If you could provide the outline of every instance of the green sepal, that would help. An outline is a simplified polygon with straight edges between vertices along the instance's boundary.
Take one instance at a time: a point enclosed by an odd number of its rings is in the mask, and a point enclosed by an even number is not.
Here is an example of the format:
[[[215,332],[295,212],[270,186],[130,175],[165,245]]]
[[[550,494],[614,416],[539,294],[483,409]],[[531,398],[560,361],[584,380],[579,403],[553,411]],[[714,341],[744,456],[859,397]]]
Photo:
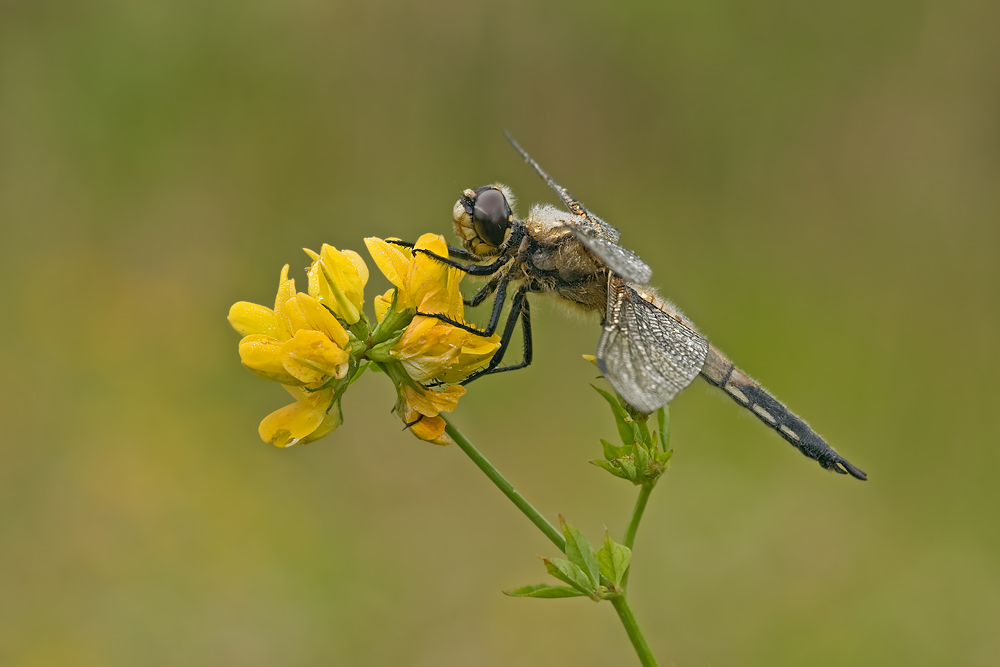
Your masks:
[[[586,538],[580,531],[570,524],[560,514],[559,519],[561,529],[566,540],[566,547],[564,552],[569,560],[580,567],[587,576],[592,589],[600,583],[600,573],[596,555]]]
[[[374,364],[370,362],[365,362],[359,366],[357,370],[351,376],[348,385],[352,384],[370,367],[374,368]]]
[[[377,344],[391,338],[402,331],[412,320],[415,315],[415,310],[411,308],[397,313],[395,308],[398,297],[398,290],[393,290],[393,298],[389,308],[385,315],[372,332],[371,335],[373,342]]]
[[[593,385],[592,386],[610,405],[614,414],[620,437],[624,446],[630,446],[638,438],[631,419],[619,401],[609,393]]]
[[[346,351],[353,357],[357,357],[366,351],[367,347],[366,343],[361,340],[353,339],[349,341]]]
[[[551,586],[547,584],[539,584],[535,585],[531,585],[508,591],[503,591],[504,594],[513,597],[538,598],[565,598],[585,596],[586,594],[574,588],[561,586]]]
[[[605,459],[609,461],[622,456],[622,449],[624,448],[614,446],[609,442],[601,438],[600,442],[601,442]]]
[[[424,394],[425,389],[412,380],[400,362],[393,360],[386,362],[374,362],[380,369],[389,376],[392,381],[397,387],[408,386],[421,394]]]
[[[363,341],[369,337],[371,328],[370,321],[365,314],[363,310],[359,310],[359,320],[348,327],[348,332],[358,340]]]
[[[632,483],[637,485],[641,483],[640,477],[640,473],[632,458],[622,458],[617,461],[621,469],[626,476]]]
[[[568,584],[577,590],[590,597],[594,597],[594,586],[592,586],[588,577],[580,567],[574,563],[564,559],[543,557],[542,559],[549,574],[563,582]]]
[[[633,459],[636,469],[642,471],[646,470],[649,460],[649,455],[648,450],[640,446],[636,446],[633,450]]]
[[[625,473],[620,470],[620,468],[615,465],[614,461],[598,460],[589,460],[590,463],[601,468],[617,477],[631,481]]]
[[[605,543],[597,553],[597,557],[601,574],[612,583],[616,588],[620,587],[621,581],[628,569],[631,557],[631,551],[628,547],[614,542],[606,531]]]
[[[634,421],[634,428],[637,437],[636,439],[639,444],[648,449],[652,440],[648,426],[647,420]]]
[[[401,338],[403,331],[399,331],[392,337],[374,346],[367,350],[366,357],[373,361],[384,363],[392,362],[396,360],[391,353],[392,349]]]

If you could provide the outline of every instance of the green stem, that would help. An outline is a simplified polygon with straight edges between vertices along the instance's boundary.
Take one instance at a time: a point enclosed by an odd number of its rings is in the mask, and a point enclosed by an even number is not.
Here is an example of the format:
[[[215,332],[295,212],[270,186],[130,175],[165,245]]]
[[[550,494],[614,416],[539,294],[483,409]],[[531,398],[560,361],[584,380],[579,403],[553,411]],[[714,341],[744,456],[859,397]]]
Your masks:
[[[657,667],[657,663],[639,627],[624,595],[618,595],[610,599],[635,649],[641,663],[645,667]]]
[[[650,483],[646,482],[640,486],[640,492],[636,502],[632,517],[625,536],[623,544],[631,550],[632,550],[638,528],[651,493],[655,485],[655,482]],[[629,574],[631,569],[630,566],[623,576],[621,585],[623,590],[626,588]]]
[[[467,455],[487,476],[553,543],[561,552],[565,553],[566,541],[562,534],[531,505],[513,486],[475,447],[469,440],[442,415],[446,424],[446,432]],[[610,598],[632,643],[643,667],[657,667],[656,661],[635,619],[624,595],[617,595]],[[651,484],[643,484],[629,530],[626,545],[631,547],[639,521],[652,488]],[[607,583],[602,576],[603,583]]]
[[[446,426],[446,432],[468,456],[487,476],[520,510],[530,520],[555,544],[560,551],[565,552],[566,541],[562,534],[529,503],[513,486],[475,447],[472,443],[445,418]]]

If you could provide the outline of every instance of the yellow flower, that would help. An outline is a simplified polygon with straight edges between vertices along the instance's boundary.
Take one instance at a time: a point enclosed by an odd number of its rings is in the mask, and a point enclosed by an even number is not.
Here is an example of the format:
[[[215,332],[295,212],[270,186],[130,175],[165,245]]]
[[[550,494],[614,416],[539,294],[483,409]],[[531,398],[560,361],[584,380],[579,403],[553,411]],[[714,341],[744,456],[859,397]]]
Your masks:
[[[240,358],[246,367],[259,376],[280,382],[296,398],[296,402],[271,414],[261,423],[259,433],[265,441],[283,447],[309,442],[329,433],[340,424],[340,410],[331,388],[320,388],[331,379],[339,380],[345,377],[350,367],[349,336],[338,320],[312,295],[296,292],[294,280],[288,278],[288,265],[282,269],[274,309],[246,302],[238,302],[230,309],[229,320],[234,329],[244,336],[239,345]]]
[[[318,254],[308,249],[303,249],[313,261],[307,270],[309,295],[328,306],[342,319],[350,325],[357,323],[361,317],[361,309],[364,302],[364,289],[369,276],[368,268],[362,258],[356,252],[348,250],[340,251],[325,243]]]
[[[495,335],[488,338],[476,335],[440,321],[435,318],[417,316],[412,321],[390,353],[400,361],[412,379],[420,383],[436,380],[447,383],[459,383],[487,363],[499,347],[499,338]]]
[[[401,388],[401,398],[402,404],[399,410],[400,416],[415,436],[423,440],[442,445],[454,444],[453,440],[444,432],[446,425],[443,418],[439,416],[440,412],[452,412],[457,406],[458,400],[466,391],[463,386],[454,385],[438,391],[426,389],[421,393],[407,385]]]
[[[461,385],[432,390],[422,384],[431,382],[458,383],[489,362],[500,346],[499,336],[483,337],[442,321],[437,318],[418,315],[412,319],[389,354],[402,365],[411,380],[421,384],[423,391],[404,385],[400,386],[400,401],[396,411],[418,438],[441,444],[451,444],[451,439],[444,433],[445,423],[438,413],[452,411],[465,390]],[[459,286],[464,273],[422,253],[418,253],[376,238],[367,238],[365,242],[377,265],[395,287],[375,300],[375,310],[379,323],[385,318],[395,297],[397,311],[414,309],[422,313],[443,315],[456,322],[464,324],[464,306]],[[447,246],[442,236],[425,233],[415,244],[415,249],[424,249],[440,256],[447,256]]]
[[[409,324],[390,354],[402,363],[408,374],[415,382],[422,383],[434,380],[447,383],[459,382],[487,363],[499,347],[499,336],[482,337],[434,318],[417,315]],[[395,286],[397,309],[413,308],[422,313],[441,314],[464,325],[464,306],[459,286],[464,274],[458,269],[450,267],[431,257],[375,238],[369,238],[365,241],[378,266]],[[419,238],[414,248],[427,250],[441,256],[447,256],[447,246],[442,235],[425,234]],[[392,290],[375,299],[375,309],[379,322],[385,317],[393,298]]]
[[[342,417],[339,402],[333,400],[334,389],[330,388],[310,392],[301,387],[287,386],[283,387],[297,400],[293,403],[273,412],[262,420],[258,430],[262,440],[284,448],[312,442],[326,436],[338,427],[342,421]]]
[[[377,238],[366,238],[365,243],[377,266],[396,288],[397,294],[396,310],[414,309],[422,312],[446,314],[455,309],[461,317],[462,299],[458,287],[462,273],[423,253],[415,253],[410,250]],[[424,234],[417,241],[415,248],[429,251],[444,258],[448,255],[447,245],[442,235]]]

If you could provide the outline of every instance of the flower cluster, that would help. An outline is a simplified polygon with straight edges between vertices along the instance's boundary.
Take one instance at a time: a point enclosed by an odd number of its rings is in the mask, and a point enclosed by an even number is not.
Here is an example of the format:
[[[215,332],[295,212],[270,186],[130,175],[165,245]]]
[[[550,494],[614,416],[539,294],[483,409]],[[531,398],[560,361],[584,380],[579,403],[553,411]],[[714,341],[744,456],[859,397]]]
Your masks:
[[[398,398],[395,410],[416,437],[439,444],[451,444],[441,413],[453,411],[466,388],[457,384],[488,362],[499,347],[499,337],[477,335],[429,315],[441,315],[464,325],[464,306],[459,286],[463,273],[422,252],[374,238],[364,240],[375,263],[395,287],[374,299],[375,325],[363,313],[364,289],[369,277],[367,265],[357,253],[324,245],[319,253],[305,249],[310,258],[307,293],[296,292],[294,280],[288,278],[288,265],[282,269],[274,309],[246,302],[233,304],[228,321],[243,336],[238,349],[244,366],[262,378],[280,382],[296,401],[268,415],[259,425],[260,438],[279,447],[310,443],[331,433],[342,421],[341,398],[349,386],[370,365],[374,365],[395,383]],[[449,249],[441,236],[426,234],[413,247],[446,257]]]

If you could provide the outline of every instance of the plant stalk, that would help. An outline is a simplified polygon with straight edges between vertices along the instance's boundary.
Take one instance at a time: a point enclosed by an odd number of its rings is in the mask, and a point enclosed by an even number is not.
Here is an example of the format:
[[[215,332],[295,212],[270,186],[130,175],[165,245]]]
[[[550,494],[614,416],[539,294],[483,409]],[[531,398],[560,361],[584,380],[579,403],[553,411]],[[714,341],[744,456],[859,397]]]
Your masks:
[[[632,550],[638,528],[651,493],[656,483],[645,483],[640,486],[640,491],[634,508],[632,517],[622,544]],[[631,567],[626,571],[622,579],[621,587],[624,591],[627,586],[628,579]]]
[[[624,595],[618,595],[610,599],[634,647],[641,664],[645,667],[657,667],[657,663],[639,627]]]
[[[446,432],[466,454],[487,476],[553,543],[561,552],[565,553],[566,541],[562,534],[531,505],[513,486],[475,447],[469,440],[442,415],[446,424]],[[657,667],[657,663],[642,633],[628,604],[626,597],[622,594],[610,598],[643,666],[648,667]],[[626,539],[626,545],[631,549],[637,528],[653,485],[643,484],[640,493]],[[625,580],[622,584],[624,590]]]
[[[475,447],[466,437],[445,418],[446,432],[466,454],[487,476],[521,511],[530,520],[551,540],[560,551],[565,552],[566,541],[562,534],[527,501],[513,486]]]

